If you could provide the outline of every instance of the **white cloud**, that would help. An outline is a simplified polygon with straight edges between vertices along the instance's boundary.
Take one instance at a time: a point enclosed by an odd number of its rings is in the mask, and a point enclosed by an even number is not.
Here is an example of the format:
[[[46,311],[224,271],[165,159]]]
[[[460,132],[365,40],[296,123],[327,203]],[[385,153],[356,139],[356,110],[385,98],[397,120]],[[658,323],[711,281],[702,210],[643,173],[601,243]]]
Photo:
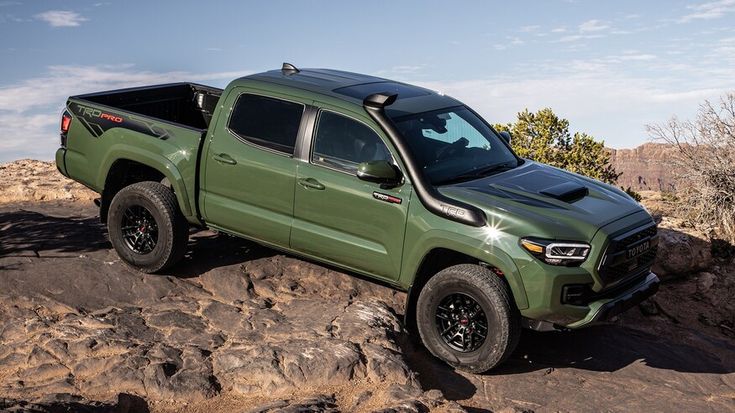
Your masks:
[[[735,12],[735,0],[716,0],[718,1],[713,1],[687,6],[688,9],[692,10],[692,13],[682,16],[679,20],[679,22],[688,22],[692,20],[703,19],[714,19],[722,17],[727,14]]]
[[[47,22],[52,27],[75,27],[80,26],[81,22],[88,21],[88,19],[73,11],[51,10],[35,15],[34,18]]]
[[[525,41],[519,37],[513,36],[506,36],[506,42],[502,43],[497,43],[492,46],[496,50],[505,50],[509,48],[511,46],[519,46],[525,44]]]
[[[593,19],[584,22],[578,25],[576,32],[572,31],[570,32],[564,27],[559,27],[550,31],[553,33],[565,34],[552,42],[558,42],[562,43],[575,42],[580,40],[584,40],[600,38],[607,36],[611,28],[609,24],[597,19]],[[615,34],[621,34],[617,30]]]
[[[630,147],[639,145],[646,140],[644,125],[664,121],[676,113],[685,118],[692,115],[703,100],[716,98],[724,92],[735,89],[735,76],[699,85],[683,85],[670,79],[658,80],[622,74],[613,62],[589,61],[573,61],[566,64],[564,68],[552,73],[544,67],[539,67],[537,74],[525,73],[511,77],[497,77],[451,82],[422,82],[423,86],[448,94],[466,103],[477,110],[492,123],[503,123],[515,120],[516,113],[526,108],[533,111],[549,106],[559,115],[570,120],[572,129],[589,133],[613,147]],[[629,60],[656,58],[639,53],[630,53],[622,55]],[[559,67],[559,63],[549,62],[548,67]]]
[[[209,73],[171,72],[154,72],[137,70],[132,64],[118,66],[51,66],[45,75],[25,80],[12,85],[0,86],[0,134],[3,138],[0,142],[0,161],[32,156],[43,159],[50,159],[58,143],[58,124],[63,107],[68,96],[98,91],[162,83],[185,81],[204,83],[215,81],[226,81],[245,75],[251,72],[219,72]]]
[[[23,112],[52,104],[63,105],[65,98],[71,95],[87,93],[97,91],[153,84],[186,81],[198,82],[207,80],[230,79],[244,75],[249,72],[227,72],[194,74],[189,72],[178,71],[168,72],[154,72],[137,70],[131,65],[119,65],[117,66],[51,66],[46,75],[26,80],[10,86],[0,87],[0,111]]]
[[[5,154],[19,153],[26,157],[40,156],[44,159],[50,159],[53,154],[51,149],[58,145],[58,133],[50,132],[59,126],[60,114],[28,114],[6,113],[0,112],[0,136],[4,137],[0,142],[0,162],[7,160]]]
[[[599,32],[608,29],[610,26],[599,20],[593,19],[582,23],[578,27],[580,33]]]
[[[600,38],[604,37],[604,36],[600,34],[586,35],[578,34],[574,34],[576,35],[571,35],[563,36],[556,41],[564,43],[567,42],[572,42],[585,39],[591,39]]]
[[[520,27],[519,31],[522,32],[527,33],[536,31],[541,28],[540,27],[539,25],[528,25]]]

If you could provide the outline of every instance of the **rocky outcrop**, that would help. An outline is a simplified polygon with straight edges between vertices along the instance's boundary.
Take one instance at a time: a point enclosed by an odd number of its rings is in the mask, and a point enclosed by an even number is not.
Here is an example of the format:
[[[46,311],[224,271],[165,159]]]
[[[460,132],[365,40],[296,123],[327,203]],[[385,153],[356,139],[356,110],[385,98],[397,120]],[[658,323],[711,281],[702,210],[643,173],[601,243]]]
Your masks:
[[[0,204],[5,203],[35,201],[56,201],[60,200],[73,201],[77,200],[86,201],[99,197],[95,193],[80,184],[65,177],[59,173],[54,162],[25,159],[11,162],[0,165]]]
[[[186,259],[165,275],[146,275],[126,268],[112,250],[91,202],[33,202],[0,206],[0,360],[0,410],[18,412],[268,412],[341,411],[372,412],[463,411],[462,405],[478,411],[554,411],[639,410],[730,411],[735,390],[735,302],[735,263],[729,244],[711,250],[706,235],[664,217],[661,226],[661,252],[656,269],[664,282],[645,308],[629,310],[612,323],[572,332],[535,334],[525,331],[516,353],[496,371],[481,375],[462,373],[436,360],[401,329],[404,295],[395,290],[228,236],[205,231],[193,232]]]
[[[124,393],[152,402],[198,403],[222,394],[246,398],[256,396],[295,405],[284,411],[297,411],[303,403],[349,410],[359,405],[377,409],[411,406],[402,411],[422,411],[430,406],[448,404],[439,392],[424,392],[403,357],[398,338],[404,333],[396,311],[402,308],[404,295],[393,290],[316,265],[280,255],[250,243],[205,231],[193,235],[197,264],[188,259],[173,270],[179,277],[141,274],[123,266],[103,238],[103,229],[91,220],[49,219],[67,223],[64,230],[29,232],[38,216],[27,211],[0,215],[0,242],[4,247],[0,257],[0,281],[5,287],[0,296],[0,395],[10,400],[32,401],[42,406],[44,397],[65,394],[109,404]],[[311,394],[319,400],[303,402],[298,398]],[[342,395],[345,388],[351,389],[348,396]],[[34,232],[39,238],[27,238]]]
[[[677,151],[672,145],[656,143],[646,143],[632,149],[609,149],[611,156],[611,164],[617,172],[622,173],[618,180],[618,185],[626,188],[630,187],[635,190],[671,191],[676,189],[677,183],[673,169],[675,165],[673,161]]]
[[[658,233],[659,237],[657,259],[653,270],[660,276],[668,278],[675,277],[688,276],[708,269],[714,264],[711,252],[711,244],[700,234],[684,232],[670,227],[671,223],[665,222],[660,225]]]

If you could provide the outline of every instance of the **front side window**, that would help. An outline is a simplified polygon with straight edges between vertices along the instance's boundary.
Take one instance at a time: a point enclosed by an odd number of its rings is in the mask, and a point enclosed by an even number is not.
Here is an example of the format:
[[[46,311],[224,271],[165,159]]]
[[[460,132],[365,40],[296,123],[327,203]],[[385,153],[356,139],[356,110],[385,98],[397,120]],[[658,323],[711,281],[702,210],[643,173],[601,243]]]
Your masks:
[[[418,165],[432,184],[439,185],[474,179],[488,174],[517,166],[520,161],[502,141],[500,137],[476,115],[465,107],[460,106],[433,111],[406,115],[402,114],[391,117],[406,141]]]
[[[319,116],[316,133],[314,139],[312,154],[312,162],[352,173],[356,172],[358,164],[368,161],[385,160],[392,163],[392,156],[382,140],[371,128],[355,120],[327,111],[322,111]]]
[[[293,154],[301,119],[304,109],[304,105],[268,97],[249,94],[243,94],[238,99],[233,109],[228,126],[231,131],[241,138],[258,145],[291,155]]]

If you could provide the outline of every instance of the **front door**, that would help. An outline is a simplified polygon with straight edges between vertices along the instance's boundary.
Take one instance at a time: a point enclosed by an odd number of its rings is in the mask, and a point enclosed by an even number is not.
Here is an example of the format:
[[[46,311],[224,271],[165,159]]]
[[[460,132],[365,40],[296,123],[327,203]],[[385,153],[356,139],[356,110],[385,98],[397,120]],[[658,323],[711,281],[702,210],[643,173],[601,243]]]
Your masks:
[[[355,174],[359,163],[372,160],[393,160],[391,153],[379,134],[365,123],[333,111],[322,109],[318,115],[308,158],[299,162],[295,192],[294,221],[291,236],[291,247],[296,250],[387,279],[397,279],[400,271],[407,212],[412,190],[410,184],[406,183],[396,188],[381,188],[379,184],[370,183],[358,179]]]
[[[225,125],[218,125],[207,151],[203,156],[207,156],[203,190],[205,219],[210,225],[269,243],[287,247],[293,218],[294,194],[297,161],[293,157],[294,149],[305,108],[304,104],[284,99],[240,91],[228,99],[232,108],[230,117]]]

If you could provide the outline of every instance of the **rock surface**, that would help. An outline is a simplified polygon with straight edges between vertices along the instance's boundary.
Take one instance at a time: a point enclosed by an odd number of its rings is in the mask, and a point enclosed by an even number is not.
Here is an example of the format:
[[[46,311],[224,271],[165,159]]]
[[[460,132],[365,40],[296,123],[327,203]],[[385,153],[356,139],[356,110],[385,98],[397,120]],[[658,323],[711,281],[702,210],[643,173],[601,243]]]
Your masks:
[[[104,229],[92,218],[56,218],[32,211],[4,211],[0,215],[0,282],[5,286],[0,297],[0,396],[22,400],[52,394],[75,394],[90,400],[112,401],[121,393],[138,395],[150,403],[160,402],[197,403],[223,393],[240,396],[265,395],[276,398],[334,388],[356,383],[375,390],[359,402],[379,409],[409,404],[421,411],[428,404],[446,404],[440,393],[424,394],[402,355],[397,339],[402,333],[398,314],[405,296],[396,291],[316,265],[280,255],[250,243],[205,231],[192,235],[195,251],[171,272],[179,276],[145,275],[124,267],[104,239]],[[357,400],[339,398],[338,408],[348,411]],[[403,392],[389,392],[390,386],[402,386]]]
[[[453,371],[414,343],[401,329],[404,295],[394,290],[240,240],[204,231],[193,234],[185,261],[165,275],[144,275],[126,268],[112,251],[94,209],[83,203],[51,202],[0,205],[0,377],[0,410],[18,411],[143,412],[191,412],[196,413],[338,411],[557,411],[732,411],[735,404],[735,304],[735,263],[719,257],[708,257],[709,268],[669,277],[642,312],[634,309],[605,325],[575,332],[541,334],[524,332],[519,348],[506,364],[489,374],[475,375]],[[664,220],[663,229],[671,232],[671,248],[692,256],[667,266],[698,266],[707,244],[695,231],[686,231]]]
[[[683,232],[679,230],[665,227],[663,225],[659,227],[659,237],[657,261],[653,271],[663,277],[676,277],[692,275],[709,268],[713,265],[713,261],[710,243],[704,239],[701,234]]]
[[[99,196],[80,184],[65,177],[58,172],[54,162],[49,162],[25,159],[2,164],[0,164],[0,203],[39,201],[66,200],[72,201],[76,200],[81,201],[91,200]]]

